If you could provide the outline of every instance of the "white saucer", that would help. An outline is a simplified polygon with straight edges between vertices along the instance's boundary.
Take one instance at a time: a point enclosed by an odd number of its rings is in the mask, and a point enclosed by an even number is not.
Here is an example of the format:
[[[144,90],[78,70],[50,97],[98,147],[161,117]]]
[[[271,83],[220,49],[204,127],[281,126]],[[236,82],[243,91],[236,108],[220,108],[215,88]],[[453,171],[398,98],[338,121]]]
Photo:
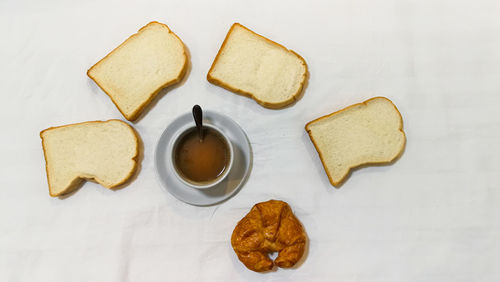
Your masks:
[[[224,132],[233,144],[234,154],[234,162],[231,170],[224,181],[211,188],[205,189],[198,189],[190,187],[181,182],[174,173],[175,169],[171,165],[169,161],[172,143],[172,138],[177,135],[177,132],[190,124],[195,125],[191,112],[184,114],[175,119],[163,132],[157,144],[155,152],[155,165],[158,178],[162,186],[166,188],[168,192],[178,199],[189,204],[199,206],[207,206],[217,204],[229,198],[237,193],[243,185],[250,173],[252,162],[252,153],[249,141],[245,133],[237,123],[228,117],[218,113],[204,110],[203,113],[203,123],[214,125]]]

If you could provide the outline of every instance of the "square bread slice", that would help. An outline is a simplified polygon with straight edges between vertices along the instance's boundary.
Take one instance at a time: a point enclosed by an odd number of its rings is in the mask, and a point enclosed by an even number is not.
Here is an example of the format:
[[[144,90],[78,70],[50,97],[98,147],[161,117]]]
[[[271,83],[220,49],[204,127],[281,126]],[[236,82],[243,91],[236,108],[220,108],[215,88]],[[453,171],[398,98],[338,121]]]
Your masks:
[[[294,102],[300,95],[307,77],[307,66],[305,61],[301,56],[279,44],[259,35],[236,22],[230,29],[207,75],[208,81],[236,93],[251,97],[262,106],[275,109],[284,107]]]
[[[137,161],[139,146],[138,135],[130,125],[120,120],[109,120],[107,121],[93,121],[50,128],[44,130],[40,133],[46,164],[46,169],[50,195],[54,197],[68,193],[77,188],[82,179],[92,179],[103,186],[109,188],[116,187],[131,178],[137,167]]]
[[[347,176],[351,169],[362,165],[391,163],[402,153],[406,140],[402,118],[397,108],[389,99],[382,97],[375,97],[359,104],[355,104],[336,112],[319,118],[308,123],[305,128],[319,155],[327,175],[332,185],[337,186],[341,184]]]
[[[183,42],[164,24],[152,22],[142,28],[88,70],[87,74],[111,99],[126,119],[132,121],[136,119],[147,105],[161,89],[180,81],[185,73],[187,65],[187,56]]]

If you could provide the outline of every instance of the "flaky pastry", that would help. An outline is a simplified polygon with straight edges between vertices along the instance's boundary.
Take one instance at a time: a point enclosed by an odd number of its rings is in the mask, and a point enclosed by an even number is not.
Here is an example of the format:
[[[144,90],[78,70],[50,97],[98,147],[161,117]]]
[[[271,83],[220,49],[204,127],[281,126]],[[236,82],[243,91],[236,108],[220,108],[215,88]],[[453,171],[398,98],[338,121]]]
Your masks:
[[[290,207],[286,202],[274,200],[256,204],[246,216],[239,221],[232,234],[231,244],[239,259],[246,267],[253,271],[260,272],[271,270],[274,265],[283,268],[289,268],[294,266],[300,259],[303,255],[306,241],[306,234],[301,224],[292,211]],[[267,255],[272,252],[280,252],[274,262]]]

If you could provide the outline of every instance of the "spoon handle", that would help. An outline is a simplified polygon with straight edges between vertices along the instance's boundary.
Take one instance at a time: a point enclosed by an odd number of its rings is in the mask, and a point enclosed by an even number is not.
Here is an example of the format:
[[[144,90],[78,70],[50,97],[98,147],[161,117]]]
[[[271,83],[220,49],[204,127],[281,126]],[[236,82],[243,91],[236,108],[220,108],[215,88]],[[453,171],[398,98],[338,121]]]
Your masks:
[[[203,115],[201,107],[199,105],[195,105],[192,110],[193,115],[197,129],[200,140],[201,142],[203,139],[203,124],[202,126]]]

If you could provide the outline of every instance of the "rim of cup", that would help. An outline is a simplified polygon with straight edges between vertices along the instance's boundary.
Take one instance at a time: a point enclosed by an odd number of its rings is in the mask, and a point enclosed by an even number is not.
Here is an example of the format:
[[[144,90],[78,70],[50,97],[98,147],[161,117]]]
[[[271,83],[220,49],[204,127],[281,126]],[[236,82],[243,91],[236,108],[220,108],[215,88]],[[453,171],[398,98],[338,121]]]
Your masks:
[[[190,125],[183,128],[177,133],[173,139],[171,148],[170,153],[170,163],[178,180],[184,184],[190,187],[198,189],[205,189],[213,187],[224,181],[227,176],[233,167],[234,155],[233,147],[232,143],[225,133],[222,130],[215,126],[210,124],[203,124],[203,127],[209,128],[217,132],[221,136],[223,140],[226,144],[230,155],[229,160],[222,174],[220,175],[212,181],[203,182],[199,183],[186,180],[181,174],[178,169],[175,163],[175,154],[177,146],[182,137],[193,130],[197,130],[195,125]]]

